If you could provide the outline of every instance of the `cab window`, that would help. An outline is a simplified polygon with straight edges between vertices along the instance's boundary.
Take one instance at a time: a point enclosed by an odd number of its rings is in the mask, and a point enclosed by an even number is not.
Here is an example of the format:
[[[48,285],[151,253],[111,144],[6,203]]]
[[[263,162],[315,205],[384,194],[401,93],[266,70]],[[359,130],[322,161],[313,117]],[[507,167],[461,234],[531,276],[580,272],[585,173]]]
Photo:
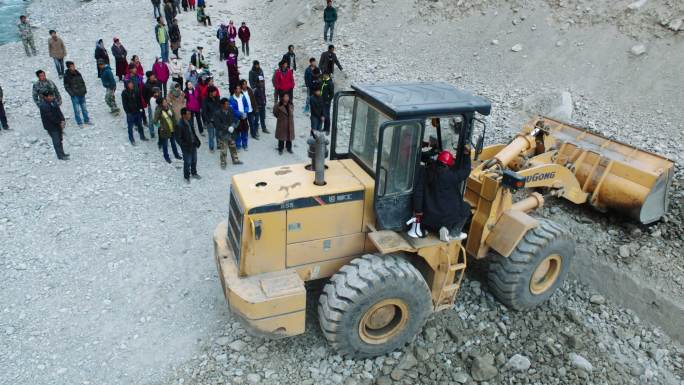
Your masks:
[[[379,127],[385,122],[389,120],[387,116],[371,106],[360,98],[356,98],[355,118],[353,122],[350,149],[350,153],[370,171],[375,172],[379,131]]]

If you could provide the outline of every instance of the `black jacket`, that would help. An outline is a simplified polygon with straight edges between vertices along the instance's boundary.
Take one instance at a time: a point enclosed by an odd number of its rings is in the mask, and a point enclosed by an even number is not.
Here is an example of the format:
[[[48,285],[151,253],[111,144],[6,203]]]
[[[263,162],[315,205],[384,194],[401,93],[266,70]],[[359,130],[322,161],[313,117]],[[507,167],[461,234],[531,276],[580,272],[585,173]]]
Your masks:
[[[255,89],[258,87],[259,83],[259,76],[264,77],[264,73],[262,69],[260,67],[258,70],[253,67],[250,71],[249,74],[249,84],[251,88]]]
[[[220,101],[218,97],[211,98],[208,96],[202,101],[201,111],[202,119],[205,124],[209,124],[213,121],[215,112],[220,109]]]
[[[413,198],[414,212],[423,214],[422,222],[426,227],[437,231],[440,227],[444,226],[451,230],[455,226],[464,224],[470,214],[470,206],[464,202],[461,190],[461,185],[468,177],[471,171],[470,155],[466,155],[460,168],[457,164],[449,168],[437,161],[425,167],[419,166],[416,170],[416,183]]]
[[[149,80],[148,79],[144,85],[142,92],[143,97],[146,103],[149,105],[151,99],[154,93],[153,90],[154,88],[158,88],[159,90],[163,89],[161,84],[158,80],[153,82]]]
[[[132,113],[139,112],[142,108],[142,106],[139,93],[135,92],[135,90],[128,90],[127,88],[123,90],[121,95],[122,103],[125,113]]]
[[[186,121],[181,118],[178,122],[175,132],[176,140],[183,152],[190,152],[194,146],[197,148],[200,146],[200,142],[199,138],[196,133],[193,126],[187,121]]]
[[[106,64],[110,64],[110,59],[106,49],[100,47],[96,47],[94,56],[97,63],[97,60],[103,60]]]
[[[322,81],[321,84],[321,95],[323,99],[323,101],[327,104],[331,104],[333,100],[335,93],[334,87],[334,83],[332,79],[327,80],[329,81]]]
[[[232,108],[229,107],[225,112],[221,108],[214,112],[213,119],[213,123],[216,130],[216,134],[218,139],[224,140],[230,137],[231,135],[229,128],[234,122],[234,118]]]
[[[73,74],[70,70],[66,70],[64,76],[64,87],[67,92],[70,96],[85,96],[87,92],[86,86],[81,74],[76,70],[75,70]]]
[[[47,103],[46,101],[42,101],[39,106],[39,108],[44,129],[49,132],[58,132],[62,130],[61,124],[64,120],[64,117],[59,106],[57,102]]]
[[[288,52],[283,55],[281,62],[282,61],[287,61],[288,63],[289,68],[290,68],[294,71],[298,70],[297,69],[296,60],[296,55],[297,54]]]
[[[320,118],[324,116],[324,102],[322,97],[321,96],[317,96],[313,93],[310,98],[310,106],[311,116],[312,116]]]
[[[324,51],[321,55],[319,62],[319,67],[322,74],[333,74],[335,64],[341,71],[343,66],[341,66],[335,53],[328,51]]]
[[[179,42],[181,39],[181,35],[180,30],[178,25],[172,24],[169,28],[169,38],[171,42]]]

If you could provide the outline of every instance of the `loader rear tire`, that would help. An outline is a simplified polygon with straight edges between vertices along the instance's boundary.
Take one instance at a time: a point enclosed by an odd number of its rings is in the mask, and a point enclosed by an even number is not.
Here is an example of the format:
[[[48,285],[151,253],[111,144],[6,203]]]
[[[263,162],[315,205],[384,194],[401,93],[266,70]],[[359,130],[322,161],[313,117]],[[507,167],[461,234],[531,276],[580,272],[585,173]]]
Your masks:
[[[540,219],[539,226],[528,231],[508,258],[496,254],[490,262],[487,276],[490,289],[496,298],[509,308],[516,310],[523,310],[532,308],[546,301],[563,282],[568,274],[570,264],[575,254],[575,243],[567,230],[561,226],[548,220]]]
[[[404,258],[390,255],[386,256],[366,255],[351,261],[332,276],[319,298],[318,314],[322,332],[333,348],[341,355],[358,358],[365,358],[386,354],[406,345],[419,333],[433,309],[430,291],[420,272]]]

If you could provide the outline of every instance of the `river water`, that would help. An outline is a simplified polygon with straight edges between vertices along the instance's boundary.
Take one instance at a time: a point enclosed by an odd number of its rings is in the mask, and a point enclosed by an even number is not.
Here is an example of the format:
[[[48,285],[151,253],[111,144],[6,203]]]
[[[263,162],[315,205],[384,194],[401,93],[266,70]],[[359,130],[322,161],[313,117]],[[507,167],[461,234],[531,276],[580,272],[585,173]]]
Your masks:
[[[19,22],[18,17],[25,12],[25,10],[29,3],[29,0],[0,0],[0,44],[19,40],[16,24]]]

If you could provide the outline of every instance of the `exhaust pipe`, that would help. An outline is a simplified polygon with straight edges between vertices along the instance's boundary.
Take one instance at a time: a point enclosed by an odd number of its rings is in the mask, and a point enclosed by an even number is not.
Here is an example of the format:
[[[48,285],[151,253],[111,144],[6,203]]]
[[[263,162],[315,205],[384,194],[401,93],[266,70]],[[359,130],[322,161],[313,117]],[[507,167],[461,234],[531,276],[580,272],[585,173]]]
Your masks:
[[[325,178],[325,161],[329,154],[328,153],[327,145],[330,143],[325,134],[325,133],[317,131],[312,131],[313,136],[307,140],[307,144],[309,144],[309,151],[308,149],[309,156],[312,160],[311,168],[315,173],[314,185],[321,186],[326,185]]]

